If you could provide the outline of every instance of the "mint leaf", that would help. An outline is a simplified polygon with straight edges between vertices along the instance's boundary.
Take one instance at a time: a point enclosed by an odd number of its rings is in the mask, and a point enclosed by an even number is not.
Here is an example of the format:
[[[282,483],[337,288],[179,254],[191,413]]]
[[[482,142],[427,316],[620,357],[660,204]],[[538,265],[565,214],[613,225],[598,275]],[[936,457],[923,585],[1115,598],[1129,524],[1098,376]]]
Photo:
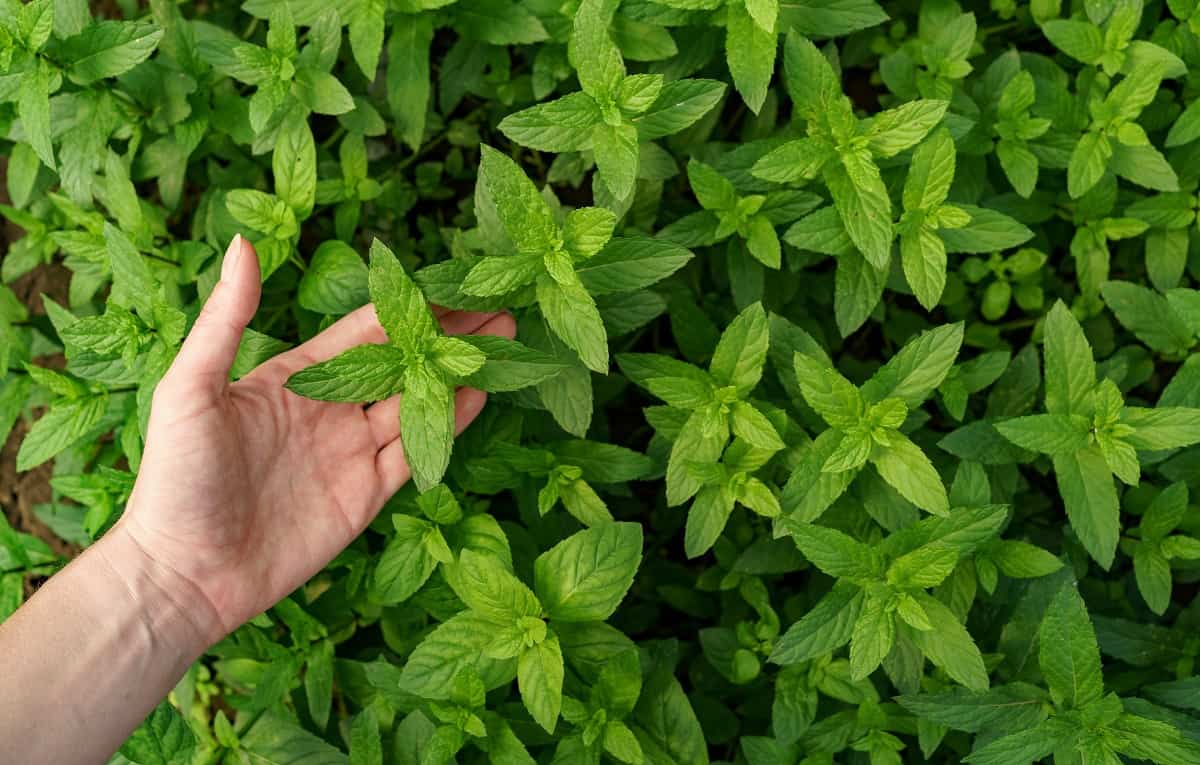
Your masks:
[[[628,591],[639,564],[642,550],[642,531],[639,525],[631,523],[610,523],[576,533],[538,557],[534,564],[535,589],[551,619],[567,622],[603,620],[609,617]]]
[[[1056,702],[1064,704],[1069,708],[1080,709],[1100,699],[1103,694],[1103,683],[1099,651],[1094,630],[1082,599],[1073,585],[1069,584],[1061,588],[1049,605],[1039,630],[1039,664]]]
[[[364,345],[346,350],[332,359],[306,368],[295,373],[287,380],[286,385],[292,392],[309,398],[327,401],[350,402],[379,401],[388,398],[402,390],[407,365],[405,353],[397,348],[385,345]]]

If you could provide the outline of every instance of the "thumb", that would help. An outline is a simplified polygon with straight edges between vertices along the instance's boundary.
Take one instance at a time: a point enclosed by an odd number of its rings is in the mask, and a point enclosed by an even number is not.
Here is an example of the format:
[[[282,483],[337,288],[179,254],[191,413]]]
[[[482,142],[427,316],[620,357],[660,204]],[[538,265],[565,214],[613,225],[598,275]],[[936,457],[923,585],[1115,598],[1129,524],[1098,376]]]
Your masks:
[[[224,389],[245,328],[257,310],[261,292],[259,263],[255,248],[238,233],[231,242],[223,258],[219,282],[207,300],[178,354],[171,370],[172,376],[179,375],[180,380],[209,387],[214,393]]]

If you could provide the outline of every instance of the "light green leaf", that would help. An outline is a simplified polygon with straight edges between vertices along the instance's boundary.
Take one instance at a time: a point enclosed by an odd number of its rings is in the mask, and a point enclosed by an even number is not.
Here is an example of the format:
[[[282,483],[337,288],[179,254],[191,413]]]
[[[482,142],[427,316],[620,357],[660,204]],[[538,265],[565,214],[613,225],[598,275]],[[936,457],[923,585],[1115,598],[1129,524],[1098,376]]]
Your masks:
[[[457,562],[444,568],[447,580],[457,595],[468,607],[498,624],[511,624],[524,617],[540,617],[542,608],[536,596],[496,557],[464,548],[460,554]]]
[[[769,342],[769,327],[766,313],[760,303],[754,303],[742,311],[726,328],[714,352],[710,367],[710,372],[719,385],[734,386],[740,396],[746,396],[753,390],[760,380]]]
[[[524,650],[519,657],[518,670],[518,683],[522,701],[532,717],[549,733],[554,732],[562,704],[562,687],[564,676],[563,656],[558,638],[553,632],[549,632],[545,640]]]
[[[569,622],[605,620],[613,613],[631,585],[640,561],[642,549],[642,530],[639,524],[622,522],[598,526],[573,534],[537,558],[534,566],[535,590],[551,619]]]
[[[897,432],[889,435],[889,444],[884,447],[876,447],[869,458],[885,481],[916,506],[936,515],[946,515],[949,511],[949,503],[944,484],[927,456],[908,438]]]
[[[1083,601],[1073,583],[1068,583],[1061,588],[1048,607],[1039,630],[1039,666],[1055,700],[1072,709],[1080,709],[1100,699],[1103,694],[1103,678],[1101,670],[1100,655],[1095,633]]]

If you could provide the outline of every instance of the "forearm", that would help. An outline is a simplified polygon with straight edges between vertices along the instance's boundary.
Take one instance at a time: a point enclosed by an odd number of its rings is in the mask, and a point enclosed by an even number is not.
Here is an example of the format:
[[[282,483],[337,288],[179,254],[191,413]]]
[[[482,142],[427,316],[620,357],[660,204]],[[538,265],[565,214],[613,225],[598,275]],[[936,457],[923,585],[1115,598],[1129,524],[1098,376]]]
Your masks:
[[[210,604],[187,583],[151,561],[142,548],[116,528],[51,579],[0,628],[0,748],[8,760],[26,765],[92,765],[105,762],[143,718],[163,699],[214,636],[208,626],[216,623]]]

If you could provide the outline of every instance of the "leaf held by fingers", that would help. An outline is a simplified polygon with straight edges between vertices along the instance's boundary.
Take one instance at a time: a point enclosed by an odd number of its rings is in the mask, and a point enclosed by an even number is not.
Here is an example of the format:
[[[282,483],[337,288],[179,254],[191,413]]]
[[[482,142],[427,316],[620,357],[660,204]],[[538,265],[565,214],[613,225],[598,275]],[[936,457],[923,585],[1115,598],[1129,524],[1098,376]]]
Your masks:
[[[402,392],[400,431],[406,457],[418,488],[423,490],[440,482],[450,459],[454,427],[454,387],[477,382],[487,390],[514,390],[536,384],[556,375],[564,368],[547,355],[509,339],[476,337],[469,340],[444,335],[430,310],[427,299],[389,248],[377,240],[371,244],[368,286],[377,317],[388,337],[388,343],[363,345],[346,349],[336,356],[295,372],[285,384],[294,393],[317,400],[351,403],[377,402]],[[507,379],[497,379],[504,372]]]

